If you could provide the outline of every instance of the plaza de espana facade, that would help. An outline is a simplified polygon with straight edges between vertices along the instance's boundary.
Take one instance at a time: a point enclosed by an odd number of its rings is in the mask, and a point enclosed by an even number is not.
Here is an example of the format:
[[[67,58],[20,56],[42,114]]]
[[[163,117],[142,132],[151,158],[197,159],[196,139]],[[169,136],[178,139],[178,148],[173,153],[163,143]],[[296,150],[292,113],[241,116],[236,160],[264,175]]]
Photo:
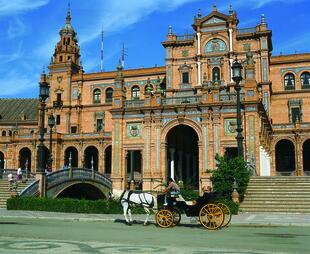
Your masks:
[[[257,26],[252,28],[239,28],[236,12],[230,9],[228,14],[220,13],[215,6],[209,15],[204,16],[199,12],[194,18],[192,34],[176,35],[170,26],[165,40],[162,44],[166,52],[165,66],[160,67],[133,69],[125,70],[120,63],[115,71],[107,72],[85,73],[80,60],[80,51],[76,33],[71,24],[71,15],[68,9],[65,27],[60,30],[60,39],[55,48],[47,74],[42,73],[40,82],[47,81],[50,86],[50,96],[46,105],[45,120],[46,133],[45,137],[46,155],[49,145],[47,119],[52,113],[57,121],[52,135],[53,171],[62,168],[64,164],[74,167],[92,168],[110,177],[115,188],[125,188],[130,180],[134,180],[136,187],[146,190],[153,189],[168,176],[173,176],[177,180],[198,188],[209,182],[211,172],[216,169],[216,154],[232,157],[237,156],[236,125],[236,94],[232,77],[231,67],[236,57],[243,65],[243,75],[241,95],[242,108],[243,142],[245,158],[256,175],[261,176],[290,175],[302,176],[310,173],[310,53],[272,56],[272,31],[269,30],[264,16],[261,17]],[[0,130],[2,135],[0,144],[1,168],[15,169],[19,167],[35,172],[37,163],[38,128],[41,104],[38,100],[24,99],[0,99]],[[7,114],[13,111],[15,117],[8,118]]]

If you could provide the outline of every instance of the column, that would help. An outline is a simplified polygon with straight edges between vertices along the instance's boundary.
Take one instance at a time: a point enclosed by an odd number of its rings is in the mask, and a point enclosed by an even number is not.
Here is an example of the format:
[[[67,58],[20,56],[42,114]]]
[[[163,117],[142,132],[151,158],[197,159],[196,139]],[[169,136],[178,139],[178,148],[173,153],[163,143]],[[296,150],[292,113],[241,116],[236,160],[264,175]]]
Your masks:
[[[232,36],[233,30],[231,27],[229,30],[229,38],[230,52],[234,51],[233,50],[233,37]]]
[[[175,175],[174,160],[175,149],[173,148],[171,148],[169,149],[170,153],[170,177],[174,180]]]
[[[197,54],[200,55],[201,53],[201,33],[198,32],[197,35]]]
[[[200,87],[201,83],[201,62],[198,61],[197,64],[197,78],[198,82],[197,82]]]
[[[132,150],[129,151],[130,157],[130,181],[134,181],[134,151]]]

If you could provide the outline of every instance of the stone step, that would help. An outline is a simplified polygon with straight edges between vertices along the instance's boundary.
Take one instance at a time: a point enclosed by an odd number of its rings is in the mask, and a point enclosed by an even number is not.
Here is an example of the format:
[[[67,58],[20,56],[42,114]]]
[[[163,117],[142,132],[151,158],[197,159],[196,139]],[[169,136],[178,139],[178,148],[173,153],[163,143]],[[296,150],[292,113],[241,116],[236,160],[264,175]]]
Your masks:
[[[252,213],[250,212],[257,213],[261,213],[259,212],[266,213],[287,213],[294,214],[292,213],[300,214],[298,213],[305,214],[310,214],[310,209],[278,209],[276,208],[272,209],[268,209],[257,207],[255,208],[245,208],[247,209],[240,208],[239,212],[245,212]]]

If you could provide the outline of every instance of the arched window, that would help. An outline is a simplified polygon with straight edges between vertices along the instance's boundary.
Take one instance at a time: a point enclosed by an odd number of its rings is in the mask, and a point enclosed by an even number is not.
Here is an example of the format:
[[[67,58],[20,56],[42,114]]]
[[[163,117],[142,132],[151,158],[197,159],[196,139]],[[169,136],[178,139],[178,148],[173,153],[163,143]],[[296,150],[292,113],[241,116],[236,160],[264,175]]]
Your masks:
[[[113,93],[113,89],[111,88],[107,88],[105,92],[105,102],[107,103],[111,103],[112,101]]]
[[[212,77],[213,83],[221,81],[220,80],[220,68],[218,67],[214,67],[212,70]]]
[[[101,103],[101,93],[100,89],[95,89],[93,92],[93,103]]]
[[[8,135],[11,136],[12,136],[12,132],[13,131],[9,130]]]
[[[301,76],[301,81],[302,87],[309,88],[310,86],[310,73],[308,72],[303,72]]]
[[[6,131],[3,130],[2,132],[2,136],[6,136]]]
[[[133,87],[132,87],[131,91],[131,95],[132,99],[139,99],[140,97],[140,90],[139,86],[135,86]]]
[[[289,73],[284,76],[284,80],[285,90],[294,90],[295,88],[295,78],[294,74],[290,73]]]
[[[225,52],[226,52],[226,45],[224,41],[220,39],[213,39],[209,41],[208,42],[205,46],[205,52],[206,54],[210,53]]]

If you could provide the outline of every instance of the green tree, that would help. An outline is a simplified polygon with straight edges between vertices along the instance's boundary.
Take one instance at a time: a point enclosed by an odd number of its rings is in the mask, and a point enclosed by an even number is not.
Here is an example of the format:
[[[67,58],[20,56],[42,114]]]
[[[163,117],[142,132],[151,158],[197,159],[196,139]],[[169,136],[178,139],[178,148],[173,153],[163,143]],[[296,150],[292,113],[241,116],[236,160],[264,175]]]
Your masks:
[[[237,190],[240,196],[240,201],[243,201],[244,195],[246,191],[250,176],[250,171],[248,170],[246,162],[241,157],[229,159],[225,157],[221,157],[217,156],[216,158],[218,161],[218,169],[214,170],[211,178],[213,186],[214,191],[222,192],[223,198],[231,200],[231,194],[233,190],[233,184],[235,180],[238,185]]]

